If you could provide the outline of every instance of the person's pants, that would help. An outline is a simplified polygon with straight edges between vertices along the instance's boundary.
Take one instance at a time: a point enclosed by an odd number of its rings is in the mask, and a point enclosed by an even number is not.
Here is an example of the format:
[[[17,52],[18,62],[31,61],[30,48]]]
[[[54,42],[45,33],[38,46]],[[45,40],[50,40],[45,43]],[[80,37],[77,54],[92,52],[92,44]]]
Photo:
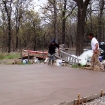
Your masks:
[[[48,54],[49,59],[48,64],[51,64],[52,62],[52,66],[54,64],[55,56],[55,54]]]
[[[91,61],[91,66],[93,70],[94,68],[94,66],[97,65],[101,68],[99,69],[103,69],[103,68],[99,60],[100,51],[98,49],[97,53],[93,53]]]

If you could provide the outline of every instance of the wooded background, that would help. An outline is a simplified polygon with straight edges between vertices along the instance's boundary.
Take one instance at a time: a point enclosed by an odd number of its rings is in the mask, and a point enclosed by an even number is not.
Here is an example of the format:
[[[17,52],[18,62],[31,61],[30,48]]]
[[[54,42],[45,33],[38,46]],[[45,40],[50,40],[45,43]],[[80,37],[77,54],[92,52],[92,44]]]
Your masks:
[[[34,2],[36,0],[0,0],[0,51],[2,52],[6,52],[11,53],[9,52],[17,51],[22,49],[39,50],[47,49],[49,44],[53,38],[55,38],[57,43],[61,44],[65,44],[66,47],[76,47],[76,55],[80,55],[83,51],[83,48],[90,42],[87,36],[92,31],[97,38],[99,42],[104,42],[105,40],[105,0],[47,0],[47,4],[46,2],[43,6],[40,6],[40,12],[35,11],[35,6],[36,6]]]

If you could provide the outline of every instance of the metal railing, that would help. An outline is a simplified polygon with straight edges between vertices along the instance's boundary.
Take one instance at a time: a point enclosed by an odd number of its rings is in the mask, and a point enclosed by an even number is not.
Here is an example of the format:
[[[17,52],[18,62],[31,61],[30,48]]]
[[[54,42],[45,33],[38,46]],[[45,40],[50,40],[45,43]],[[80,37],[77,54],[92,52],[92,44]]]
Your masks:
[[[56,53],[55,57],[56,56],[58,58],[63,60],[68,63],[72,65],[76,65],[79,64],[79,59],[76,57],[68,53],[63,51],[64,50],[60,50],[60,53]]]

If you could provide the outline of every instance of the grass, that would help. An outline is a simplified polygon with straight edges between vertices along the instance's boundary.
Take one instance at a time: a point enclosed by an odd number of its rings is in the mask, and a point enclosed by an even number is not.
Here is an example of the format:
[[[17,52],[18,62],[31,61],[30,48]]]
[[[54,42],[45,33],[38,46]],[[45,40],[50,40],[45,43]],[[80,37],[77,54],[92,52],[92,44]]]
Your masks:
[[[19,53],[15,52],[10,52],[12,53],[0,53],[0,64],[9,64],[7,65],[12,64],[27,65],[23,63],[22,64],[21,59],[17,59],[21,57]],[[27,64],[33,64],[30,60]]]
[[[72,65],[72,68],[80,68],[85,66],[79,65]]]
[[[0,60],[7,59],[13,59],[21,57],[20,56],[20,54],[18,53],[0,53]]]

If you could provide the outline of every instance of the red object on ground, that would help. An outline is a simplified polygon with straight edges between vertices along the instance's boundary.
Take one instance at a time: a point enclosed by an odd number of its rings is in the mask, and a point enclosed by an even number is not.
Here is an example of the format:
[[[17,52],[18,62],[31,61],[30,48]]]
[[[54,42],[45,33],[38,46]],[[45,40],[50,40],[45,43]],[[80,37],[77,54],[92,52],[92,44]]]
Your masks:
[[[37,51],[29,50],[23,50],[26,52],[37,54],[48,54],[48,52]]]
[[[29,55],[33,55],[33,57],[35,53],[37,55],[35,56],[39,59],[43,59],[47,58],[48,54],[48,52],[37,51],[29,50],[25,50],[23,51],[29,53]],[[27,56],[28,56],[28,55],[27,54]]]

